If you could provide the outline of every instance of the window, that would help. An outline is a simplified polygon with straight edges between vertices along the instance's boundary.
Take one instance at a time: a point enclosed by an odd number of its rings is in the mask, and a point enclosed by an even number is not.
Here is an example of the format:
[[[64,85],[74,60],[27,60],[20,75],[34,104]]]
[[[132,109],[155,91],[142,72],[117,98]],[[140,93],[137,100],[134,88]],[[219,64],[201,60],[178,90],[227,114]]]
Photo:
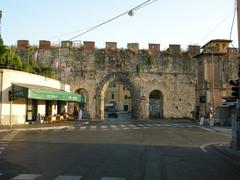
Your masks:
[[[128,96],[126,95],[125,94],[124,99],[128,99]]]
[[[116,98],[114,97],[114,93],[112,93],[111,98],[112,99]]]
[[[225,49],[226,51],[226,44],[224,44],[222,46],[224,51]]]
[[[123,90],[124,92],[126,88],[124,87],[126,86],[123,86]]]

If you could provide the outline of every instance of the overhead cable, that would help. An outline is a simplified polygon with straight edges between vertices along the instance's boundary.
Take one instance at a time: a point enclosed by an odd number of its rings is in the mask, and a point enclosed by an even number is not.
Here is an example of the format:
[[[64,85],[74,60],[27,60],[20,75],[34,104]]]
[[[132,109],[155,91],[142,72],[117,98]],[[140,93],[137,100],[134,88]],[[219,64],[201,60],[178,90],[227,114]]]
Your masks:
[[[139,9],[144,7],[152,3],[158,1],[156,0],[148,0],[135,7],[127,11],[112,18],[97,25],[91,28],[90,29],[83,32],[69,39],[70,40],[72,40],[89,32],[99,27],[112,21],[126,14],[133,15],[134,11],[140,10]]]

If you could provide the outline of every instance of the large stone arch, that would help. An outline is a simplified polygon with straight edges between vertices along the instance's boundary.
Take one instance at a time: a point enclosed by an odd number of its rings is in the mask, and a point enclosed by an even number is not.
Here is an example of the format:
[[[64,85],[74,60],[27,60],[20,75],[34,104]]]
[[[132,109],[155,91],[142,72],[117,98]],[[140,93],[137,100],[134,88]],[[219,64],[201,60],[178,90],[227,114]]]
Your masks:
[[[118,81],[125,85],[130,91],[131,95],[132,105],[132,117],[135,118],[139,118],[140,114],[140,104],[139,100],[140,94],[140,90],[138,86],[132,81],[127,73],[115,72],[116,73],[111,73],[105,76],[98,84],[96,90],[96,117],[102,120],[104,119],[104,100],[105,92],[111,82]]]

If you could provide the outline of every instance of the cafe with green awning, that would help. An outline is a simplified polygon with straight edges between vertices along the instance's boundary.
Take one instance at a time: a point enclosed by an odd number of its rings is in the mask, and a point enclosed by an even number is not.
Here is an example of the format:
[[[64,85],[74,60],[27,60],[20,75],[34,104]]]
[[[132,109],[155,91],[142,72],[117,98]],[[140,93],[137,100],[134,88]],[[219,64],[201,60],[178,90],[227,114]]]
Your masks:
[[[65,111],[66,107],[67,107],[69,102],[80,103],[84,101],[85,99],[86,98],[81,95],[76,93],[64,91],[59,89],[55,89],[53,88],[36,85],[28,84],[27,84],[16,83],[12,84],[12,90],[13,98],[14,100],[23,99],[27,99],[27,104],[26,121],[36,121],[37,119],[38,113],[43,114],[46,116],[59,116],[61,115],[63,110]]]

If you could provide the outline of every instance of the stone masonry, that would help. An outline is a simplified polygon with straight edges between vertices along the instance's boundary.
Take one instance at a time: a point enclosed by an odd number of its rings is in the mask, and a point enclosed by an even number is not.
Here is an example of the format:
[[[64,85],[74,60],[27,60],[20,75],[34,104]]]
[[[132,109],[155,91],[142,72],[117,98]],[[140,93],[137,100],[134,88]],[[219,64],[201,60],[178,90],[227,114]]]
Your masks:
[[[109,84],[115,81],[121,81],[130,91],[133,110],[132,114],[134,118],[145,119],[149,117],[149,96],[152,91],[157,90],[161,92],[163,114],[161,118],[191,118],[191,112],[195,109],[196,96],[195,88],[196,86],[196,60],[192,57],[200,52],[200,46],[189,46],[189,52],[182,52],[180,45],[170,45],[167,51],[160,51],[160,44],[149,44],[149,49],[139,49],[139,43],[129,43],[126,49],[117,49],[117,42],[107,42],[105,49],[99,49],[95,48],[95,42],[87,41],[81,48],[75,48],[71,42],[63,41],[61,47],[53,47],[49,48],[50,42],[44,41],[40,41],[42,48],[38,48],[38,63],[47,66],[51,66],[55,68],[58,80],[60,80],[71,85],[71,90],[75,92],[81,89],[85,90],[88,94],[87,101],[87,111],[91,119],[104,119],[104,100],[105,92]],[[26,47],[22,41],[17,44],[22,52]]]

